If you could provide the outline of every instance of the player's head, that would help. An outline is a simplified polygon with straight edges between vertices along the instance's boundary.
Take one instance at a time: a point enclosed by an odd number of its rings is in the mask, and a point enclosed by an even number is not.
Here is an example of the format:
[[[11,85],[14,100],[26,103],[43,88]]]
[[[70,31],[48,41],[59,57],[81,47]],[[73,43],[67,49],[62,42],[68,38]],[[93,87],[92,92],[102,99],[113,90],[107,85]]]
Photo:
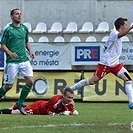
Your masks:
[[[117,30],[119,30],[122,26],[122,28],[127,27],[127,19],[125,18],[118,18],[115,22],[114,24],[116,29]]]
[[[10,16],[11,18],[13,23],[20,23],[21,21],[22,15],[21,11],[17,8],[16,8],[12,10],[11,9]]]
[[[63,102],[66,104],[68,104],[73,100],[74,94],[73,90],[69,87],[65,87],[63,95]]]
[[[69,93],[74,94],[73,90],[68,86],[67,85],[64,89],[64,94],[65,96],[67,92],[71,92]]]

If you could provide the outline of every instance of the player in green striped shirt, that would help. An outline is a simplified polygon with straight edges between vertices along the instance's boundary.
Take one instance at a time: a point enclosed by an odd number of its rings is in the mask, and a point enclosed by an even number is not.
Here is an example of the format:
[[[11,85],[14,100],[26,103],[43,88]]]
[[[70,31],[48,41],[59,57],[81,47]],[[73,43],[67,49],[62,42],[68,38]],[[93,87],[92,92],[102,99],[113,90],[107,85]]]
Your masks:
[[[26,49],[29,51],[30,55],[31,58],[34,59],[34,55],[31,49],[30,45],[28,41],[28,28],[21,23],[21,21],[22,15],[20,10],[16,8],[11,11],[10,16],[12,20],[12,23],[4,30],[3,35],[1,41],[1,47],[6,54],[6,65],[4,73],[4,84],[0,89],[0,98],[4,96],[8,90],[10,90],[12,87],[14,82],[17,75],[23,76],[26,80],[26,84],[23,87],[19,98],[14,108],[15,109],[19,109],[22,114],[24,115],[26,114],[23,108],[23,106],[22,104],[26,98],[30,91],[31,87],[32,86],[34,82],[33,77],[33,72],[32,67],[28,58],[26,54]]]

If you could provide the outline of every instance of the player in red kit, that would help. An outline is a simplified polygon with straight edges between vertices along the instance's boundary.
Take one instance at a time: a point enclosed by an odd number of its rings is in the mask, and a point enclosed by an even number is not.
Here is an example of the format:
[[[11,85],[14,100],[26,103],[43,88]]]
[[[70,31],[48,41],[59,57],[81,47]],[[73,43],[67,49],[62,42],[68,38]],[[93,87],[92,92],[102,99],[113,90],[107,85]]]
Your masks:
[[[64,115],[65,110],[66,111],[69,111],[70,116],[71,115],[75,109],[74,108],[74,103],[73,96],[74,98],[74,93],[71,89],[71,88],[66,87],[64,90],[64,91],[63,95],[58,95],[54,96],[49,100],[48,101],[40,100],[37,101],[24,107],[24,111],[28,114],[39,115]],[[16,110],[10,109],[2,109],[1,111],[0,109],[0,114],[21,114],[19,110],[17,108]]]
[[[72,111],[74,110],[74,106],[73,93],[72,96],[69,96],[68,97],[62,95],[58,95],[54,96],[48,101],[41,100],[37,101],[32,104],[28,105],[25,107],[24,108],[24,109],[27,113],[41,115],[46,115],[53,114],[51,115],[58,114],[67,110],[68,111]],[[72,94],[69,92],[66,93],[70,93],[70,95]],[[67,90],[68,92],[68,89],[64,89]],[[67,98],[67,101],[66,99]]]

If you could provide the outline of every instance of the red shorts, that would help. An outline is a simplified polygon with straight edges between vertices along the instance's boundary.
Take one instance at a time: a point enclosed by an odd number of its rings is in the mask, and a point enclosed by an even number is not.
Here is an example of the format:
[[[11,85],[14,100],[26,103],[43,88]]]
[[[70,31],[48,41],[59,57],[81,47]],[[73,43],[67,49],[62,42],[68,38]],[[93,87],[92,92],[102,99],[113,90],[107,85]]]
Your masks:
[[[94,76],[98,77],[100,79],[104,77],[106,75],[111,72],[112,73],[115,75],[117,75],[117,74],[121,69],[123,67],[123,63],[119,64],[115,65],[117,66],[110,67],[112,66],[107,66],[100,64],[99,63],[96,71],[95,70]]]
[[[26,106],[25,108],[24,106],[24,109],[27,114],[33,114],[40,115],[40,107],[43,102],[43,104],[47,103],[47,102],[43,100],[39,100],[35,102]]]

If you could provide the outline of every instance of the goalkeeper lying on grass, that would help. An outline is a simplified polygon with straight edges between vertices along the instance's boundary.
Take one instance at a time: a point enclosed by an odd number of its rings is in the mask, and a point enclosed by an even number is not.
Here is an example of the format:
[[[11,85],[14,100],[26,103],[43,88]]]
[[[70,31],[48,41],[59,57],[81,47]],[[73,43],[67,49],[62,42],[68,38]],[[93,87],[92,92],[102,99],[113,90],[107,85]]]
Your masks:
[[[54,96],[49,100],[48,101],[40,100],[37,101],[24,107],[24,111],[28,114],[27,115],[31,114],[29,115],[78,115],[78,111],[74,109],[74,102],[73,98],[74,96],[74,92],[70,89],[72,88],[66,87],[64,90],[64,94],[62,95],[58,95]],[[14,104],[12,107],[8,109],[4,109],[0,110],[0,114],[21,114],[19,110],[18,109],[14,110],[13,109]]]

